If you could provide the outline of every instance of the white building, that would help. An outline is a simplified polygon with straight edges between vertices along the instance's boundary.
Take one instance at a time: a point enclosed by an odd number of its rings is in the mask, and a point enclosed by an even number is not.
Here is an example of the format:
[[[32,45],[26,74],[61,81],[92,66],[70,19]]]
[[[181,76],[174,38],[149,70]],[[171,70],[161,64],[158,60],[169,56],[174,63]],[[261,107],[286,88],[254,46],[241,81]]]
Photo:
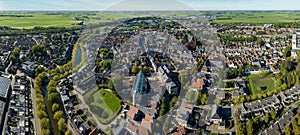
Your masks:
[[[297,56],[297,52],[300,50],[300,46],[298,41],[297,34],[294,34],[292,37],[292,49],[291,54],[294,58],[295,57]]]

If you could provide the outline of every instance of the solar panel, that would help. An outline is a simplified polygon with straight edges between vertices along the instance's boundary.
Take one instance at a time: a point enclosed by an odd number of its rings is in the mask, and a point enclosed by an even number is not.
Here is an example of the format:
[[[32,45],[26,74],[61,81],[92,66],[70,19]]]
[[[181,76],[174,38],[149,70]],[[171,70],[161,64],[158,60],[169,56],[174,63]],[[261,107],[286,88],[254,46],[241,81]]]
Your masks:
[[[10,80],[8,78],[0,77],[0,96],[3,96],[3,98],[6,94],[8,88],[10,84]]]

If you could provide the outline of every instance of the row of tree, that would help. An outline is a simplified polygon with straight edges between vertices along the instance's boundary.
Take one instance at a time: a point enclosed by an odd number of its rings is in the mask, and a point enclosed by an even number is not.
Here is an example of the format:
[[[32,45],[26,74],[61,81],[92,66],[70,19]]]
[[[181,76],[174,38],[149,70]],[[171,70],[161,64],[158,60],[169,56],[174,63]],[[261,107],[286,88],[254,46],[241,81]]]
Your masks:
[[[247,120],[247,122],[242,121],[238,119],[237,120],[237,125],[236,132],[237,130],[237,135],[249,135],[258,134],[266,128],[267,128],[272,125],[279,116],[277,115],[276,111],[272,109],[270,112],[266,113],[264,117],[256,116],[252,115],[252,117]]]
[[[52,113],[47,113],[50,114],[54,114],[53,117],[58,126],[58,130],[63,133],[64,131],[66,135],[70,135],[70,130],[66,131],[66,122],[64,117],[63,116],[64,114],[63,107],[60,107],[61,102],[59,94],[57,91],[56,86],[59,80],[70,75],[72,72],[71,73],[72,63],[70,62],[65,65],[61,67],[60,66],[47,72],[43,72],[37,75],[36,79],[35,77],[34,88],[36,97],[37,113],[38,116],[40,120],[41,130],[41,134],[44,135],[49,135],[50,133],[50,123],[49,118],[46,111],[45,112],[46,108],[45,104],[50,102],[51,107],[52,108],[47,111],[52,111]],[[47,100],[44,100],[44,97],[42,93],[42,89],[45,84],[45,80],[47,79],[51,79],[50,80],[46,88],[47,90]]]
[[[65,27],[54,27],[50,26],[52,27],[46,27],[48,28],[42,27],[35,27],[32,29],[19,29],[7,28],[0,29],[0,36],[7,36],[24,35],[31,35],[43,33],[56,33],[69,32],[73,32],[77,30],[81,30],[84,28],[81,26],[67,28]]]
[[[298,112],[290,122],[290,123],[285,126],[283,130],[283,133],[286,135],[299,135],[300,133],[300,112]]]

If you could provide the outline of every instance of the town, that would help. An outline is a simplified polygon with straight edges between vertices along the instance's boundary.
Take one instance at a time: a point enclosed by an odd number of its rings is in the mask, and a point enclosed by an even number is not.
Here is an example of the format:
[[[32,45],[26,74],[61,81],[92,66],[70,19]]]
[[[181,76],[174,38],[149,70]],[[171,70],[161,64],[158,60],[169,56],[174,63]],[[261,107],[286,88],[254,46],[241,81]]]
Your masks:
[[[108,22],[90,25],[83,23],[70,28],[51,27],[47,28],[36,27],[36,32],[28,31],[20,29],[9,29],[10,33],[0,33],[0,133],[4,135],[18,134],[31,135],[64,135],[133,134],[143,135],[160,134],[184,135],[189,134],[235,134],[239,135],[248,134],[272,135],[281,134],[299,134],[299,127],[297,123],[299,119],[300,69],[300,23],[292,23],[288,25],[273,23],[215,23],[221,17],[213,12],[203,14],[193,13],[182,16],[141,16],[124,18]],[[85,22],[83,15],[75,19]]]

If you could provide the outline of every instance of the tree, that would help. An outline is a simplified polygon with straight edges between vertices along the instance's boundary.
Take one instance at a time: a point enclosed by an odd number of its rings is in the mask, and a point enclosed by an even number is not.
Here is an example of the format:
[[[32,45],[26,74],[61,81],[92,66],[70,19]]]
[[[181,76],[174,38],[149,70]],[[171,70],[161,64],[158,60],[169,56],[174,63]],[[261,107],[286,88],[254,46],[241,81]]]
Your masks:
[[[64,131],[66,127],[65,119],[64,118],[60,118],[57,124],[58,124],[58,127],[59,131]]]
[[[45,68],[41,66],[35,69],[35,76],[39,76],[37,75],[45,71]]]
[[[42,56],[46,54],[46,49],[44,45],[41,45],[40,44],[32,46],[32,51],[35,56]]]
[[[284,50],[283,56],[286,58],[291,56],[291,52],[292,48],[291,46],[287,46]]]
[[[132,68],[132,72],[133,74],[137,74],[139,71],[138,67],[137,66],[133,66]]]
[[[58,121],[59,119],[63,118],[63,112],[62,111],[58,111],[54,113],[54,119]]]
[[[69,128],[65,133],[65,135],[71,135],[71,132]]]
[[[108,88],[111,90],[115,91],[114,84],[112,79],[110,79],[108,83]]]
[[[47,115],[45,111],[43,110],[37,110],[37,114],[38,118],[41,118],[39,119],[47,117]]]
[[[273,108],[270,113],[272,120],[275,120],[276,116],[276,112]]]
[[[164,122],[163,127],[163,131],[166,135],[170,129],[171,123],[171,117],[167,117]]]
[[[253,123],[251,119],[247,121],[246,125],[247,131],[247,135],[253,135],[254,131],[253,127]]]
[[[56,103],[55,102],[52,106],[52,111],[55,112],[59,109],[59,105]]]
[[[49,120],[48,118],[44,118],[40,119],[40,125],[42,129],[50,129],[50,125]]]
[[[55,92],[56,93],[52,93],[48,94],[48,101],[53,104],[54,103],[59,100],[59,95]]]
[[[176,103],[178,99],[178,97],[176,96],[174,96],[171,101],[170,103],[170,107],[173,107]]]
[[[266,113],[264,121],[265,121],[265,123],[269,124],[269,122],[270,114],[268,113]]]
[[[50,133],[50,129],[42,129],[41,131],[41,135],[49,135]]]
[[[239,119],[237,122],[237,128],[236,132],[238,132],[235,134],[240,135],[245,135],[246,133],[244,126],[244,125]]]

